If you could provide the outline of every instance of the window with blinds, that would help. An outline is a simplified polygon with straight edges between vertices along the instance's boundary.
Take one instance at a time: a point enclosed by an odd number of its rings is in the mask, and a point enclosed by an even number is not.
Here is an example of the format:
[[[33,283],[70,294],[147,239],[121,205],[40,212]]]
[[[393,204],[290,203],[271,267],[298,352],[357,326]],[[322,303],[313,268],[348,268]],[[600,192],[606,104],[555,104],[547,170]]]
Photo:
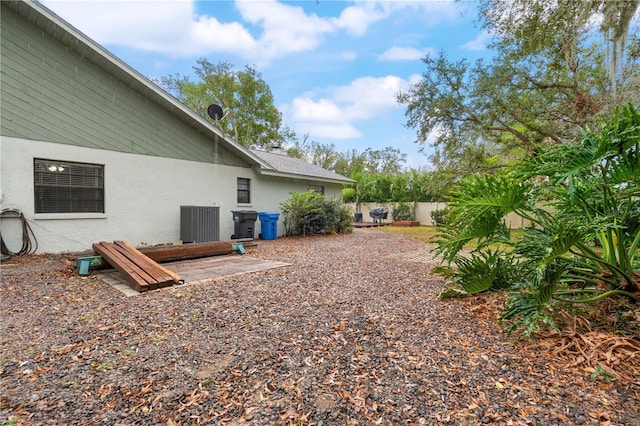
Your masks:
[[[41,159],[34,159],[34,168],[35,213],[104,213],[104,166],[100,165]]]
[[[237,178],[237,203],[251,203],[250,190],[250,179],[244,178]]]
[[[307,189],[312,190],[320,194],[324,194],[325,193],[325,189],[324,186],[316,185],[309,185]]]

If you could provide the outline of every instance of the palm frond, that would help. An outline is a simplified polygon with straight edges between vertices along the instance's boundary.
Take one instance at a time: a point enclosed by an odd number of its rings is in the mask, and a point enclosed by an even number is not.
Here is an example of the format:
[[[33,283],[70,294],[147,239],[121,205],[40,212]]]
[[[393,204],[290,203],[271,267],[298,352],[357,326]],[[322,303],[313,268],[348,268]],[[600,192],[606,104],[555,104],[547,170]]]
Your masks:
[[[530,291],[524,292],[516,292],[511,294],[508,298],[505,304],[505,311],[499,320],[510,322],[507,332],[510,334],[519,330],[521,334],[527,337],[533,338],[533,333],[540,328],[541,323],[546,324],[557,331],[558,329],[551,316],[546,313],[548,310],[548,305],[540,303],[534,292]]]
[[[530,184],[505,176],[497,177],[488,175],[467,177],[450,196],[451,200],[448,205],[450,209],[446,225],[439,228],[439,232],[434,239],[437,245],[435,250],[438,255],[442,254],[445,261],[452,262],[455,257],[469,241],[476,240],[480,248],[487,244],[507,241],[508,232],[504,223],[504,217],[511,212],[530,210],[529,201]]]
[[[455,263],[456,263],[458,270],[456,277],[456,281],[467,293],[472,294],[483,292],[490,289],[497,274],[497,269],[493,268],[486,257],[473,254],[469,259],[461,256],[456,257]]]
[[[452,222],[466,222],[487,214],[503,216],[510,212],[520,209],[528,208],[527,200],[531,185],[511,177],[486,175],[478,176],[473,175],[467,178],[452,192],[448,206],[452,208],[450,215]]]
[[[450,263],[454,260],[456,256],[464,247],[468,243],[473,240],[481,241],[489,239],[500,227],[502,222],[502,218],[495,215],[486,215],[478,218],[473,221],[465,224],[459,223],[448,224],[443,227],[438,228],[440,232],[435,235],[433,240],[437,245],[434,250],[437,255],[442,255],[444,260]]]
[[[455,261],[457,269],[453,278],[453,282],[459,285],[469,294],[473,294],[489,290],[504,290],[512,287],[517,283],[519,274],[523,271],[518,271],[518,265],[511,253],[499,249],[495,250],[487,250],[471,253],[470,257],[460,256],[456,256]]]

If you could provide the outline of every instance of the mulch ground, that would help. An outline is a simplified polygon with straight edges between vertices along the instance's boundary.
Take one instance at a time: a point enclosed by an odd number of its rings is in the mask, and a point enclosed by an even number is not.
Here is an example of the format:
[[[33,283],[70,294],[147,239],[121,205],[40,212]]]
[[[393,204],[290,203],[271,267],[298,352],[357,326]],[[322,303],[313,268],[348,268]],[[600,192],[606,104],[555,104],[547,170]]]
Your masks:
[[[213,424],[386,425],[390,424],[619,425],[640,424],[640,380],[631,368],[625,378],[597,375],[580,363],[571,363],[553,352],[564,340],[545,340],[535,344],[505,336],[498,322],[501,295],[490,294],[459,300],[436,298],[444,283],[430,271],[435,264],[424,244],[410,237],[368,228],[348,235],[287,238],[261,242],[247,254],[294,265],[190,286],[178,286],[128,298],[98,278],[77,276],[70,261],[46,256],[17,259],[2,264],[0,292],[0,420],[7,424],[168,425]],[[640,363],[632,354],[627,363]]]

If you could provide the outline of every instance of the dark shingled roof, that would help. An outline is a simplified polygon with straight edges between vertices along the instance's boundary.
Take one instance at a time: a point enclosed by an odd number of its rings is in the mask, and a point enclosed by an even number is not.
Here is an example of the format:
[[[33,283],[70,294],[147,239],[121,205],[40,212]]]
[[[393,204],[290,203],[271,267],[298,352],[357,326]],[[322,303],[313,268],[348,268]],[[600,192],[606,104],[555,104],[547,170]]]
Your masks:
[[[270,152],[255,150],[251,150],[253,154],[261,159],[268,164],[279,173],[296,175],[310,179],[325,181],[332,181],[338,183],[355,183],[354,180],[325,169],[319,166],[308,163],[304,160],[288,156],[285,154]]]

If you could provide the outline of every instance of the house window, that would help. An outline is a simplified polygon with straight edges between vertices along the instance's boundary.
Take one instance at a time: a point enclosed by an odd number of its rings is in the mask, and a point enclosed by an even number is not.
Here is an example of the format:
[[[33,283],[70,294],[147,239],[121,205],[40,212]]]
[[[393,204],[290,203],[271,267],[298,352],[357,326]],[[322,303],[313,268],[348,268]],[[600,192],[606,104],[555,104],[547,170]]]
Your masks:
[[[324,194],[325,190],[324,186],[314,185],[309,185],[309,189],[321,194]]]
[[[245,203],[247,204],[251,202],[250,193],[250,179],[244,178],[237,178],[237,203]]]
[[[53,160],[34,159],[34,177],[35,213],[77,213],[81,212],[98,213],[104,213],[104,166],[100,165],[69,162]]]

